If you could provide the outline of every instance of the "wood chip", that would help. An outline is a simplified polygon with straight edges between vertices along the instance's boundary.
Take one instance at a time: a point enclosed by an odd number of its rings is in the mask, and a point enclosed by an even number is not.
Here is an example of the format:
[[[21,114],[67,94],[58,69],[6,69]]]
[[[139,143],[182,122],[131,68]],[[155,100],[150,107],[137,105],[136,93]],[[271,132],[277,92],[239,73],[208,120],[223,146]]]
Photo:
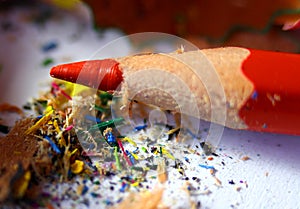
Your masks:
[[[17,179],[23,177],[24,172],[28,170],[33,156],[37,149],[37,140],[33,137],[29,135],[25,135],[25,131],[33,124],[33,120],[29,118],[21,121],[17,122],[13,129],[8,133],[8,135],[0,139],[0,203],[6,199],[11,195],[12,195],[13,181],[17,181]]]
[[[250,157],[248,156],[244,156],[240,159],[244,161],[250,160]]]

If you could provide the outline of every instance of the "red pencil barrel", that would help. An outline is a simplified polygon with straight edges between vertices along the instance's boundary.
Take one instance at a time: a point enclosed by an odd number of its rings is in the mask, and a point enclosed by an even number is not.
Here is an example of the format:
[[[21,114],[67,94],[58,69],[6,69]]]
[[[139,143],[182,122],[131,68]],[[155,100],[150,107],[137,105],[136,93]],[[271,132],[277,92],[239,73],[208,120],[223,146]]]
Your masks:
[[[252,95],[244,104],[239,113],[241,117],[249,127],[252,130],[300,135],[300,56],[296,54],[255,50],[250,50],[250,55],[244,62],[242,66],[242,71],[244,74],[254,85],[255,90]]]

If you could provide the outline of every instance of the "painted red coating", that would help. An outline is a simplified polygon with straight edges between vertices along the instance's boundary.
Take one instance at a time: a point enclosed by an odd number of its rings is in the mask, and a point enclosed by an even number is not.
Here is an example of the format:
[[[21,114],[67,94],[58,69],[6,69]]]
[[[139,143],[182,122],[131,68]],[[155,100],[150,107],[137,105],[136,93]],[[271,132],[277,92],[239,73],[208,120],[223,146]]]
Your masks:
[[[106,59],[102,60],[94,60],[84,61],[60,65],[56,66],[51,69],[50,74],[52,77],[60,79],[74,83],[82,84],[87,86],[101,90],[106,91],[116,90],[123,80],[123,73],[119,67],[119,63],[112,59]]]
[[[247,58],[242,65],[242,71],[247,78],[254,84],[255,90],[252,96],[245,103],[239,112],[240,117],[244,120],[251,130],[300,135],[300,55],[278,52],[263,51],[250,49],[251,54]]]

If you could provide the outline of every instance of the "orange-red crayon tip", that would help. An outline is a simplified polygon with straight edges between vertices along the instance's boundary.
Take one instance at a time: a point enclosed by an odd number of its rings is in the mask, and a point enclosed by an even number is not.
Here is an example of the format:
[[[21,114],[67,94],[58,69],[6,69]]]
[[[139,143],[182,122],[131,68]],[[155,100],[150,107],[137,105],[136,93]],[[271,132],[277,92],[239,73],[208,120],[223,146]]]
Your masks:
[[[54,67],[50,70],[50,75],[55,78],[60,79],[67,81],[84,85],[101,90],[105,91],[109,91],[116,90],[123,80],[123,73],[119,67],[119,63],[112,59],[105,59],[103,60],[94,60],[84,61],[66,64],[59,65]]]

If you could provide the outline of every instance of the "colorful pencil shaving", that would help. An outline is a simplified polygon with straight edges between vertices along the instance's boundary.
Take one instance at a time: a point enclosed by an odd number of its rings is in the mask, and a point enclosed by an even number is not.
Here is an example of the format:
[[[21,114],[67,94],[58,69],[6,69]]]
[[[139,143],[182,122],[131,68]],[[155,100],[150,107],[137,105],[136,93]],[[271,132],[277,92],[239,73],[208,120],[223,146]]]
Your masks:
[[[153,83],[151,76],[146,73],[133,78],[136,73],[151,69],[158,69],[167,75],[176,75],[184,83],[194,95],[202,119],[218,123],[219,121],[211,117],[211,105],[214,101],[218,108],[223,108],[226,104],[226,117],[225,126],[236,129],[250,130],[300,135],[300,90],[299,79],[300,55],[285,53],[233,47],[227,47],[186,52],[178,52],[167,54],[149,54],[111,59],[96,60],[60,65],[52,68],[50,73],[52,77],[86,85],[106,91],[113,90],[120,85],[126,101],[133,96],[138,101],[158,106],[164,109],[180,112],[180,108],[174,102],[171,95],[167,95],[158,90],[147,89],[141,93],[136,93],[145,87],[145,82]],[[213,67],[223,89],[225,93],[226,103],[216,101],[219,97],[210,97],[199,77],[189,66],[195,64],[207,63],[208,61]],[[157,88],[167,92],[172,92],[173,85],[167,85],[169,76],[165,76],[163,82],[155,84]],[[181,107],[190,103],[189,98],[182,97]],[[185,95],[182,89],[177,95]],[[217,91],[210,95],[220,95]]]

